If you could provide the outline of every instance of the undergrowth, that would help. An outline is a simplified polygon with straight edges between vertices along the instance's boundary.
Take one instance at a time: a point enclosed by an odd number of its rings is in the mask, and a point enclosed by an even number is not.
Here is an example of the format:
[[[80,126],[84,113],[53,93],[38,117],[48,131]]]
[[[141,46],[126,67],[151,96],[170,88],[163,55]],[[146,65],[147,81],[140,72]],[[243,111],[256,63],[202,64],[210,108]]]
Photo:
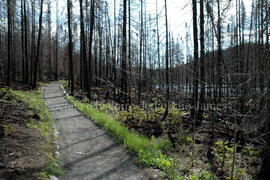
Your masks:
[[[119,116],[119,114],[115,113],[116,109],[112,106],[108,104],[102,104],[98,106],[94,106],[88,103],[81,102],[77,100],[71,96],[67,96],[67,99],[72,103],[84,114],[106,130],[112,134],[121,142],[131,151],[136,153],[138,157],[139,162],[144,165],[149,167],[153,167],[158,169],[165,173],[164,179],[177,180],[213,180],[215,179],[213,174],[206,170],[200,170],[199,172],[195,173],[185,176],[180,176],[179,168],[180,164],[172,157],[164,153],[172,149],[172,145],[169,140],[163,139],[157,139],[153,136],[150,138],[129,129],[123,122]],[[179,121],[179,115],[176,119],[172,117],[175,113],[172,108],[171,117],[172,119]],[[188,137],[187,137],[186,141],[194,141]],[[127,117],[120,113],[120,116],[124,118]],[[177,111],[177,116],[179,113]]]
[[[30,113],[34,113],[38,115],[39,119],[40,120],[36,121],[34,119],[30,120],[27,124],[27,127],[37,130],[42,137],[43,137],[46,142],[43,146],[42,149],[45,154],[47,158],[47,165],[46,165],[41,173],[42,178],[44,179],[48,179],[50,175],[53,175],[58,176],[63,174],[65,172],[59,166],[60,161],[59,160],[57,156],[56,158],[55,151],[55,147],[54,143],[56,139],[54,135],[54,124],[50,114],[47,106],[44,102],[42,98],[42,92],[41,90],[35,91],[26,91],[14,90],[10,90],[12,94],[16,95],[17,98],[27,103],[28,108],[31,110]]]
[[[138,155],[139,162],[144,165],[154,167],[159,169],[165,172],[169,176],[174,176],[174,168],[175,164],[172,158],[162,153],[162,150],[167,149],[172,145],[166,140],[157,140],[155,137],[149,138],[131,131],[119,121],[115,120],[113,117],[109,116],[102,112],[95,109],[92,105],[75,100],[75,98],[68,96],[68,100],[73,103],[76,107],[88,117],[95,121],[99,125],[112,134],[120,141],[130,150]]]

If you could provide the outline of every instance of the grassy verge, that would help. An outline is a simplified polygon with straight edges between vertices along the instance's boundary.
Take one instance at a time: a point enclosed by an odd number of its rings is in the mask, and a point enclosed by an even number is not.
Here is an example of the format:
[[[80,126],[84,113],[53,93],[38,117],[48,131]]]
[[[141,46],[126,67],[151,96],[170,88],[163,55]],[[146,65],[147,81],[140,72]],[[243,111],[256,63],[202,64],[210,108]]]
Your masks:
[[[137,134],[131,131],[120,122],[116,120],[112,117],[96,109],[92,105],[85,103],[79,102],[74,97],[68,96],[68,100],[73,103],[76,107],[88,117],[95,121],[99,125],[112,134],[130,150],[136,153],[138,157],[140,163],[145,164],[143,165],[154,167],[159,169],[166,173],[168,177],[174,175],[174,162],[172,158],[162,153],[162,151],[169,147],[170,143],[166,140],[158,140],[154,138],[150,139],[142,135]]]
[[[41,90],[35,91],[28,91],[10,90],[12,94],[16,95],[17,98],[27,103],[28,107],[33,111],[30,112],[35,113],[39,116],[40,120],[38,121],[31,120],[31,121],[27,123],[27,126],[34,129],[38,131],[40,135],[44,138],[45,142],[46,142],[42,148],[42,149],[45,154],[47,158],[47,165],[46,165],[41,173],[42,178],[44,179],[48,179],[49,175],[53,175],[58,176],[63,174],[63,170],[59,167],[59,160],[55,153],[55,142],[56,138],[54,135],[54,124],[50,114],[47,106],[44,102],[42,98],[42,92]]]

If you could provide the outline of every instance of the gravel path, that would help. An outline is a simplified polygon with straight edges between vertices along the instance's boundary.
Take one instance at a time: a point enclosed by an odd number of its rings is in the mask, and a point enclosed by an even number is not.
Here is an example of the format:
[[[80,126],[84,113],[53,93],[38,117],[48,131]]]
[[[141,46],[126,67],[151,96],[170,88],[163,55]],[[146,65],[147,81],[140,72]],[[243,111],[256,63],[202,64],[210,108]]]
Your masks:
[[[44,98],[50,109],[52,115],[55,121],[56,128],[59,133],[59,150],[63,165],[66,170],[64,175],[59,179],[68,180],[98,180],[102,179],[111,180],[143,180],[150,179],[145,175],[145,171],[136,166],[134,162],[134,158],[128,154],[127,150],[123,146],[118,143],[102,129],[94,124],[93,122],[84,116],[77,109],[70,107],[70,105],[65,98],[61,88],[61,82],[55,82],[49,84],[44,90]]]

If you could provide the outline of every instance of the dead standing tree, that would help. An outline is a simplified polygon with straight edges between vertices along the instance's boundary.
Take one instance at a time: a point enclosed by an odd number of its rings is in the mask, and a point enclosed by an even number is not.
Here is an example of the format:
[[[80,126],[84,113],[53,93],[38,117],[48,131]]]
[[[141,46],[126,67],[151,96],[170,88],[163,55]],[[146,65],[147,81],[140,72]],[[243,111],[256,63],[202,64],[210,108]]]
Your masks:
[[[42,33],[42,27],[43,11],[43,1],[45,0],[41,0],[40,9],[39,25],[38,39],[37,50],[37,52],[35,62],[34,70],[34,74],[33,85],[32,84],[33,88],[36,88],[37,78],[37,70],[38,66],[37,68],[39,62],[40,50],[41,39]]]
[[[123,0],[123,27],[122,44],[122,54],[121,75],[122,73],[121,80],[121,103],[122,101],[125,106],[125,110],[126,109],[127,99],[128,87],[127,81],[128,83],[127,70],[127,0]]]
[[[74,91],[74,80],[73,63],[73,38],[71,24],[71,6],[72,8],[71,0],[67,0],[67,4],[68,20],[68,28],[69,44],[69,85],[71,89],[71,95],[73,95]]]
[[[12,43],[11,41],[12,35],[11,24],[12,26],[11,21],[12,21],[11,16],[11,0],[7,0],[7,4],[8,20],[8,61],[7,65],[8,63],[7,72],[7,79],[6,83],[8,87],[10,84],[10,72],[11,56],[11,52],[12,46],[11,48]]]
[[[193,70],[193,98],[192,105],[193,107],[191,115],[194,119],[194,123],[196,121],[197,117],[198,96],[198,61],[199,57],[198,50],[198,35],[197,18],[197,4],[196,0],[192,0],[193,14],[193,30],[194,46],[194,50],[193,57],[194,55]]]

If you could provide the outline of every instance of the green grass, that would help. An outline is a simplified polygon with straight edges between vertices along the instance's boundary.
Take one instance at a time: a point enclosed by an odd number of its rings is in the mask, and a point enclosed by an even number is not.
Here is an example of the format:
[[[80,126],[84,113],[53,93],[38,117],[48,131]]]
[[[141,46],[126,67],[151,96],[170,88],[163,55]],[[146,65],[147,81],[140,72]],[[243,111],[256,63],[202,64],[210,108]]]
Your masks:
[[[48,161],[46,166],[41,173],[42,178],[44,179],[48,179],[49,175],[53,175],[58,176],[63,174],[64,173],[63,169],[58,166],[60,162],[58,158],[55,154],[55,143],[56,138],[54,135],[54,124],[50,113],[47,106],[44,102],[42,98],[43,94],[41,90],[31,91],[24,91],[8,89],[4,89],[10,91],[10,93],[16,96],[16,99],[24,101],[27,105],[29,109],[31,109],[30,113],[34,113],[38,115],[40,119],[41,120],[35,121],[34,119],[30,120],[27,124],[27,127],[37,130],[41,136],[45,139],[46,142],[42,149],[46,156]]]
[[[83,113],[90,118],[99,125],[103,127],[106,131],[110,132],[116,138],[125,145],[128,149],[137,154],[140,162],[145,165],[155,167],[167,173],[171,173],[174,168],[174,163],[172,158],[162,153],[162,150],[166,149],[171,144],[166,140],[158,140],[154,138],[150,139],[144,136],[131,131],[119,121],[115,120],[113,117],[109,116],[103,112],[99,111],[89,104],[77,101],[74,97],[68,96],[67,99],[71,102]]]
[[[112,134],[117,139],[125,145],[130,151],[135,152],[137,156],[140,163],[146,166],[150,167],[154,167],[159,169],[164,172],[165,176],[163,179],[178,180],[211,180],[215,179],[213,175],[210,172],[202,170],[196,174],[192,174],[184,177],[179,175],[178,166],[179,166],[173,158],[163,153],[172,147],[171,143],[167,140],[160,140],[153,137],[151,139],[130,130],[120,121],[116,120],[115,116],[107,115],[105,107],[105,113],[104,108],[100,107],[98,108],[102,110],[98,110],[90,104],[78,101],[73,96],[68,96],[67,99],[86,116],[92,119],[95,123],[99,125]],[[194,140],[188,136],[185,140],[188,142],[192,142]],[[108,109],[113,109],[112,107]]]
[[[47,106],[44,102],[42,98],[42,92],[40,91],[25,91],[11,90],[13,94],[14,94],[20,99],[27,103],[28,107],[31,109],[41,118],[40,121],[34,122],[36,121],[30,121],[28,124],[28,126],[34,128],[38,130],[42,136],[46,138],[51,137],[53,137],[54,130],[53,123],[52,119]]]

